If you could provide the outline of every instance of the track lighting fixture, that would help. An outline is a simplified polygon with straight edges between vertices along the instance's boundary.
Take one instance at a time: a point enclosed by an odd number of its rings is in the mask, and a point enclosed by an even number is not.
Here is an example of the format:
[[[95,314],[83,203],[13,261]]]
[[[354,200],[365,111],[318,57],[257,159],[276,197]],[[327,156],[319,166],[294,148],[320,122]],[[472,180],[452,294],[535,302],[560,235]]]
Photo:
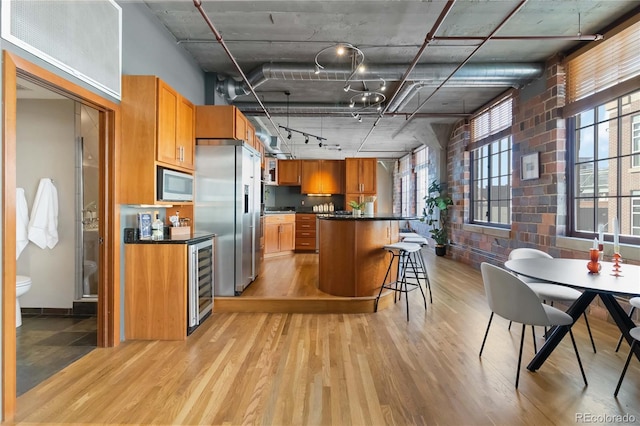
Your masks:
[[[322,142],[319,142],[319,146],[321,149],[323,145]]]
[[[304,143],[308,145],[310,137],[316,138],[319,143],[322,144],[322,141],[326,141],[327,139],[321,136],[317,136],[312,134],[295,129],[285,126],[279,125],[278,127],[282,129],[288,133],[287,138],[287,139],[291,140],[292,139],[292,135],[293,133],[297,133],[303,136],[304,138]]]
[[[376,91],[372,91],[366,88],[366,85],[363,90],[351,90],[358,92],[352,96],[349,101],[349,107],[353,108],[357,106],[356,111],[351,115],[358,119],[354,114],[373,109],[380,111],[383,103],[386,99],[386,97],[383,93]]]
[[[346,92],[348,92],[351,88],[352,87],[348,84],[344,86],[343,89]]]

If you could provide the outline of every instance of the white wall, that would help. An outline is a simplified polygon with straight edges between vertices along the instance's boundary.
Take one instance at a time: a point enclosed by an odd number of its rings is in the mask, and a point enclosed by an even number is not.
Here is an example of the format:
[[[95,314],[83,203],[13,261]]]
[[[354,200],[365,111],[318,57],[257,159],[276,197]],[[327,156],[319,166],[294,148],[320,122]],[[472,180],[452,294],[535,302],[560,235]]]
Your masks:
[[[29,275],[32,279],[32,289],[20,299],[22,307],[71,308],[75,293],[75,257],[76,235],[75,227],[76,215],[75,154],[75,106],[72,100],[19,100],[17,114],[17,186],[24,188],[30,215],[40,179],[46,177],[53,179],[58,193],[59,210],[58,223],[59,243],[52,249],[42,249],[30,242],[17,261],[17,272],[21,275]]]
[[[377,213],[393,213],[393,174],[394,160],[379,160],[377,164],[377,196],[376,200],[377,208]]]

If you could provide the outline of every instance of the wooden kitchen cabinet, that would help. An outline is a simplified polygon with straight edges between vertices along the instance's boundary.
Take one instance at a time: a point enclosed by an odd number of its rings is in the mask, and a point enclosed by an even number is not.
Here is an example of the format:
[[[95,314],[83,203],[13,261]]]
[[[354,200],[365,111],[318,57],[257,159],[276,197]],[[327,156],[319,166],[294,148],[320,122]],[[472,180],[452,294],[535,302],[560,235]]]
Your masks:
[[[195,122],[195,137],[199,139],[229,139],[242,140],[250,144],[249,137],[247,130],[249,124],[247,119],[237,107],[229,105],[198,105],[195,109],[195,113],[196,117]]]
[[[121,185],[120,202],[124,204],[157,204],[156,191],[157,167],[161,166],[188,173],[193,173],[195,144],[193,106],[190,102],[156,76],[139,76],[125,75],[122,79],[121,121],[122,135],[120,146],[120,163],[118,168],[121,180],[127,184]]]
[[[291,253],[295,247],[295,214],[270,214],[265,217],[265,244],[264,251],[265,257],[276,255]]]
[[[345,194],[362,194],[375,195],[377,191],[377,158],[345,158]]]
[[[300,160],[301,164],[301,193],[306,194],[340,194],[344,193],[343,187],[344,165],[344,161],[340,160]]]
[[[301,160],[277,160],[277,167],[278,168],[277,175],[277,179],[278,185],[288,186],[294,186],[301,185]]]
[[[125,339],[130,340],[184,340],[187,336],[187,244],[125,244]]]
[[[316,214],[298,213],[295,216],[296,223],[295,224],[295,251],[316,251]]]
[[[175,166],[187,168],[193,171],[194,163],[193,155],[195,142],[194,133],[194,105],[161,80],[157,78],[157,93],[158,101],[156,158],[158,162],[164,163],[172,167]]]

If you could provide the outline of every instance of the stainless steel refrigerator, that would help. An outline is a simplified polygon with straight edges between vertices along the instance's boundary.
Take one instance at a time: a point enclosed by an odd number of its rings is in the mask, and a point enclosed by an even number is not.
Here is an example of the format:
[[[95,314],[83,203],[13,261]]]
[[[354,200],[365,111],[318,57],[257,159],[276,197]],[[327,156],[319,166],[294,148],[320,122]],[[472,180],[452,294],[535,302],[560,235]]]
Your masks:
[[[199,140],[196,149],[196,156],[194,218],[196,231],[210,231],[216,234],[216,245],[214,296],[230,296],[239,295],[259,274],[261,261],[259,240],[261,233],[261,165],[260,154],[255,150],[241,141],[229,140]]]

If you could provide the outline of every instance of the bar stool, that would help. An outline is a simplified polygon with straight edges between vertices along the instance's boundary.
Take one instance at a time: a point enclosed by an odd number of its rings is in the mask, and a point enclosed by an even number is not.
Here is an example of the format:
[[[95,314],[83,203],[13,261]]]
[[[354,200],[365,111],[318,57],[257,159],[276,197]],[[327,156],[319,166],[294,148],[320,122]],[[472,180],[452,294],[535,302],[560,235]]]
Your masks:
[[[640,340],[640,327],[635,327],[630,330],[630,336],[634,339],[631,345],[630,351],[625,364],[613,396],[617,397],[617,395],[628,367],[632,356],[634,352],[634,346],[637,345]]]
[[[418,281],[420,278],[424,279],[427,288],[429,292],[430,298],[430,303],[432,303],[432,292],[429,278],[428,276],[426,264],[423,256],[422,249],[420,250],[417,256],[418,261],[417,270],[420,275],[415,277],[411,276],[408,278],[414,278]],[[421,248],[428,247],[428,240],[418,234],[413,234],[417,236],[409,236],[402,239],[402,242],[418,244]]]
[[[409,321],[409,306],[408,293],[419,288],[423,298],[425,310],[427,309],[426,297],[418,278],[417,282],[408,282],[406,273],[408,269],[412,270],[413,276],[419,277],[418,270],[418,266],[421,246],[417,244],[404,242],[397,242],[399,243],[387,244],[382,248],[387,250],[392,256],[379,292],[374,304],[374,312],[377,312],[378,305],[383,289],[388,289],[394,291],[394,303],[401,298],[403,292],[406,294],[407,321]],[[397,272],[396,281],[387,282],[393,263],[397,259]],[[395,297],[399,293],[398,299]]]
[[[631,306],[628,316],[631,318],[636,308],[640,308],[640,297],[634,297],[628,300]],[[615,352],[618,352],[619,349],[623,340],[623,335],[621,335],[618,342],[616,347]]]

